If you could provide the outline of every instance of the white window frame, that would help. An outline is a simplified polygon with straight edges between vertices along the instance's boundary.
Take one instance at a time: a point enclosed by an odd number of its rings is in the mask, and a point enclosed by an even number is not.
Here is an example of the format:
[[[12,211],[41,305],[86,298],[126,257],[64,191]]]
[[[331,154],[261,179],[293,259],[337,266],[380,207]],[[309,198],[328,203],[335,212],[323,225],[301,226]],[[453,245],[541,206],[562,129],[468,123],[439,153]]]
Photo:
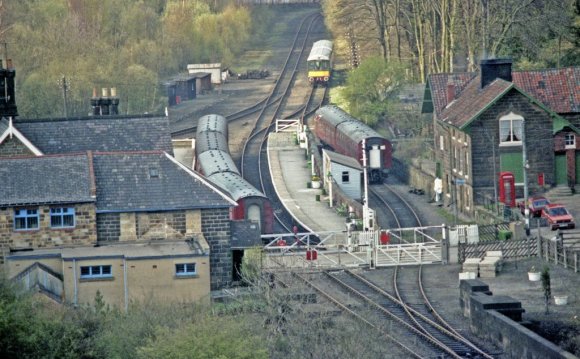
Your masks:
[[[564,137],[564,142],[566,150],[567,149],[575,149],[576,147],[576,137],[574,133],[566,133]]]
[[[92,265],[88,266],[80,266],[80,279],[92,279],[111,278],[113,277],[112,270],[112,265]]]
[[[38,208],[30,209],[32,208],[23,208],[19,209],[14,209],[14,218],[13,227],[15,231],[23,231],[38,230],[40,227],[40,217]],[[17,228],[17,222],[23,220],[24,220],[24,227]]]
[[[175,266],[175,275],[179,277],[190,276],[196,276],[197,274],[196,262],[190,262],[188,263],[176,263]]]
[[[76,218],[75,211],[74,207],[55,207],[50,209],[50,228],[74,228],[76,224]],[[68,219],[72,218],[72,225],[65,224],[67,217]],[[54,224],[53,219],[60,221],[60,224]]]
[[[350,183],[350,175],[349,171],[341,171],[341,181],[346,184]],[[346,177],[346,181],[345,179]]]
[[[504,116],[499,119],[499,139],[500,141],[499,145],[503,147],[506,146],[521,146],[522,142],[521,140],[523,136],[524,126],[524,118],[521,116],[510,112],[509,114]],[[514,140],[513,137],[518,135],[516,127],[514,130],[514,124],[518,122],[521,123],[519,136],[519,140]],[[502,133],[502,123],[509,124],[509,129],[508,133]],[[507,140],[506,136],[511,137]]]
[[[440,150],[443,151],[445,150],[444,141],[444,137],[445,136],[441,135],[439,137],[440,146]]]

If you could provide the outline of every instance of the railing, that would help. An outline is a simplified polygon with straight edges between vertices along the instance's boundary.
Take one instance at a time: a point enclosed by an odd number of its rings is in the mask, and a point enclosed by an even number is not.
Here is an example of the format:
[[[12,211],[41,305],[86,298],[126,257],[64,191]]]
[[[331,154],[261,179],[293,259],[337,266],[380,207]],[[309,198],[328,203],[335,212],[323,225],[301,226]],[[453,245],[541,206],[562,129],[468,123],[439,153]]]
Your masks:
[[[263,265],[264,269],[299,268],[334,268],[367,266],[371,267],[400,265],[405,264],[419,264],[441,262],[442,255],[441,240],[444,230],[443,226],[432,226],[429,227],[408,228],[384,231],[353,231],[285,234],[273,235],[265,235],[261,237],[266,244],[263,249],[265,254]]]

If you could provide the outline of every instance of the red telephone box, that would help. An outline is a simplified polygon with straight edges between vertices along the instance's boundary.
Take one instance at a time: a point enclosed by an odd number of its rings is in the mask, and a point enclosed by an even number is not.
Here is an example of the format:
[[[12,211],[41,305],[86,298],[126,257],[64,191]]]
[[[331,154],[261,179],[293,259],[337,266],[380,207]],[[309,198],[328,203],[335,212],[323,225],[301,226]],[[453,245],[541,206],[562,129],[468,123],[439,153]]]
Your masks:
[[[500,172],[499,181],[499,192],[500,202],[501,202],[510,207],[515,207],[515,178],[512,172]]]

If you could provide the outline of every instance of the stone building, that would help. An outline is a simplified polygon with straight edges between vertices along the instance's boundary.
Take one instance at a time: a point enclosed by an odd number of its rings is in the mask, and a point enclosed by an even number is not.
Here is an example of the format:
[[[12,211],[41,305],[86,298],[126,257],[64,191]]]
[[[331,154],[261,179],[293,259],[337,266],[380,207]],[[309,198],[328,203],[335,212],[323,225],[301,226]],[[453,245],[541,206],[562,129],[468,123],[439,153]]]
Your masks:
[[[450,73],[430,75],[426,88],[422,113],[433,113],[434,151],[436,166],[436,176],[443,179],[444,201],[446,205],[455,203],[462,214],[474,216],[476,207],[495,197],[500,172],[511,172],[515,178],[515,189],[517,197],[523,197],[525,174],[529,195],[540,194],[550,187],[563,184],[572,186],[580,182],[580,140],[578,123],[580,112],[580,67],[535,71],[512,72],[512,65],[509,59],[482,60],[480,73]]]
[[[55,285],[63,290],[51,294],[64,301],[78,303],[91,300],[96,288],[103,288],[102,293],[108,293],[105,300],[118,305],[126,304],[128,300],[143,298],[148,290],[162,298],[174,292],[173,300],[183,300],[207,297],[211,288],[218,289],[231,284],[230,209],[237,204],[222,190],[173,158],[167,118],[162,116],[97,117],[51,120],[0,120],[0,202],[0,251],[9,271],[9,275],[38,285],[41,278],[52,278]],[[141,272],[129,270],[136,266],[129,261],[137,261],[149,269]],[[183,288],[175,290],[179,283],[184,284]],[[155,281],[155,273],[161,273]]]

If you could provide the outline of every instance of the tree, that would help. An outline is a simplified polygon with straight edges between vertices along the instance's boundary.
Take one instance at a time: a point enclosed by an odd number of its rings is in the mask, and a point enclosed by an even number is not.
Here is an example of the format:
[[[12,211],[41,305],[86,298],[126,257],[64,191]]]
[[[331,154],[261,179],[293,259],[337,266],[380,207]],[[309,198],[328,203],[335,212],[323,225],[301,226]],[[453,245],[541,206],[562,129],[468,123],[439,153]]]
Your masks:
[[[406,67],[402,64],[395,61],[386,61],[380,57],[372,57],[363,61],[360,66],[349,74],[346,85],[342,93],[348,104],[349,113],[370,125],[373,125],[388,112],[395,95],[402,85],[408,81],[405,79]]]
[[[161,327],[157,329],[154,336],[143,347],[138,350],[138,357],[143,359],[170,358],[204,358],[253,359],[268,358],[268,351],[256,328],[251,326],[251,321],[230,317],[206,316],[201,318],[196,318],[193,323],[188,324],[183,327],[174,329],[166,327]]]

